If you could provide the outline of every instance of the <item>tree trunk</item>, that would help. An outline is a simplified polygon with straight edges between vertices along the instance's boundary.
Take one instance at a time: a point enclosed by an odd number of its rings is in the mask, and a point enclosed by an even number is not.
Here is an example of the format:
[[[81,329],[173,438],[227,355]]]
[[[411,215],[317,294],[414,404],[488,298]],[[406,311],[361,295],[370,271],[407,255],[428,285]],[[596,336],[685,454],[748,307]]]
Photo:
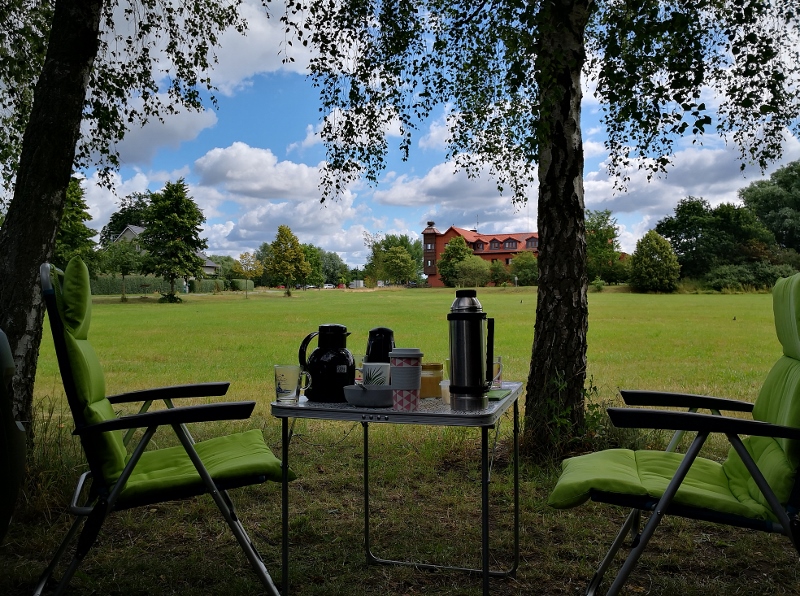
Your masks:
[[[580,124],[581,96],[581,72],[585,57],[584,36],[591,0],[556,0],[544,4],[539,15],[541,36],[535,64],[542,101],[542,119],[539,132],[540,159],[538,168],[539,184],[538,216],[539,248],[539,280],[532,360],[527,386],[524,438],[524,449],[531,457],[542,459],[557,458],[568,452],[572,439],[582,434],[584,426],[584,385],[586,373],[586,341],[588,322],[583,177],[583,152]]]
[[[35,88],[30,119],[25,131],[13,198],[0,233],[0,325],[8,335],[16,367],[13,383],[15,416],[22,421],[31,421],[33,388],[42,330],[43,312],[39,278],[39,264],[51,258],[71,176],[90,71],[98,49],[100,19],[103,0],[57,0],[55,8],[45,63]]]

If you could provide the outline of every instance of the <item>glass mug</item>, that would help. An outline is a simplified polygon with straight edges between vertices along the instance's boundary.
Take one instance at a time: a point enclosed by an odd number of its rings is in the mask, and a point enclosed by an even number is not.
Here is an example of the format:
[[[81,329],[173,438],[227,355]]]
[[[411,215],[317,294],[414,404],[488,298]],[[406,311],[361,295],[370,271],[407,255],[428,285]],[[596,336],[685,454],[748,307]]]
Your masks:
[[[497,356],[493,358],[492,367],[492,376],[491,389],[502,389],[502,373],[503,369],[502,358],[501,356]]]
[[[299,399],[299,393],[308,389],[311,385],[311,377],[308,371],[302,370],[299,365],[274,365],[276,401],[283,404],[292,403],[297,403]],[[305,377],[303,383],[301,383],[301,377]]]

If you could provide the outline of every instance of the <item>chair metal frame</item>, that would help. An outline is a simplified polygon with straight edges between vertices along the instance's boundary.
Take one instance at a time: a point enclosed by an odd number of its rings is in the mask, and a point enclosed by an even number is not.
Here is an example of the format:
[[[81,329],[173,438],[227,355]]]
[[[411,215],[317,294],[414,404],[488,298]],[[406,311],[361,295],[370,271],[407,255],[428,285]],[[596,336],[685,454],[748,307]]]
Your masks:
[[[800,440],[800,429],[751,420],[724,416],[721,411],[752,412],[754,404],[742,401],[697,395],[649,391],[620,390],[626,405],[633,406],[689,408],[687,412],[631,408],[609,408],[608,413],[613,425],[622,428],[644,428],[676,431],[666,451],[674,451],[687,431],[696,433],[671,481],[659,499],[646,496],[622,495],[592,490],[590,496],[594,501],[630,507],[631,510],[587,587],[586,596],[595,596],[605,574],[629,534],[632,538],[631,550],[607,592],[607,596],[616,596],[625,584],[664,516],[671,515],[782,534],[787,537],[800,554],[800,473],[796,474],[790,498],[785,507],[781,504],[738,435],[749,435]],[[740,457],[767,501],[778,522],[756,520],[673,503],[674,497],[709,435],[716,432],[724,434]],[[651,512],[645,527],[640,530],[642,512]],[[712,414],[697,413],[697,409],[708,409]]]
[[[212,497],[267,592],[275,596],[280,594],[261,557],[239,519],[227,491],[232,488],[263,482],[263,476],[237,478],[230,481],[213,481],[194,448],[195,442],[186,425],[190,423],[248,419],[255,406],[255,401],[229,402],[175,407],[173,399],[224,396],[229,386],[228,382],[181,385],[137,391],[106,397],[113,404],[143,402],[137,414],[124,416],[94,424],[87,424],[80,410],[76,388],[67,352],[63,326],[58,309],[51,275],[62,273],[47,262],[40,269],[42,287],[64,388],[76,426],[74,434],[80,436],[90,468],[80,476],[69,506],[69,511],[76,518],[35,587],[34,596],[42,594],[60,561],[82,526],[73,557],[56,588],[55,594],[62,594],[82,561],[93,545],[108,514],[114,511],[171,500],[187,498],[207,493]],[[121,504],[117,502],[130,476],[157,430],[164,425],[172,428],[201,478],[203,486],[173,492],[148,499],[126,501]],[[137,429],[144,429],[117,481],[108,485],[103,482],[98,463],[88,447],[86,441],[99,433],[111,431],[127,431],[123,441],[127,447],[131,443]],[[148,411],[155,400],[163,401],[167,409]]]

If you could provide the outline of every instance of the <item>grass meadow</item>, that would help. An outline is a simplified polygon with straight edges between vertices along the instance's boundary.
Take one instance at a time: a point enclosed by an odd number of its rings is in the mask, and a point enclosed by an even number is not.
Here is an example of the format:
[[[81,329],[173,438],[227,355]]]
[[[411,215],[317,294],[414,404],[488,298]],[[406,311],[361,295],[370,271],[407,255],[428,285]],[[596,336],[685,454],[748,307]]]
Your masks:
[[[181,305],[158,304],[154,297],[96,297],[90,338],[105,368],[108,393],[187,382],[230,380],[229,400],[257,400],[254,416],[248,421],[192,428],[198,438],[238,429],[260,428],[272,450],[280,452],[280,423],[268,413],[273,393],[272,364],[296,362],[300,341],[322,323],[341,323],[349,328],[348,349],[363,352],[370,327],[392,327],[398,347],[421,347],[426,361],[444,361],[448,348],[446,316],[453,297],[452,289],[377,290],[373,291],[310,290],[285,298],[279,291],[188,296]],[[753,400],[780,349],[772,323],[771,296],[764,294],[716,295],[643,295],[608,291],[590,294],[588,374],[597,390],[591,399],[602,405],[618,403],[617,388],[663,389]],[[360,424],[297,421],[290,462],[300,478],[291,485],[291,590],[297,594],[480,594],[480,579],[462,573],[366,566],[363,553],[362,440]],[[377,556],[476,567],[480,565],[479,431],[471,429],[371,425],[372,536]],[[255,594],[261,587],[209,497],[113,514],[71,584],[71,594]],[[665,520],[626,587],[629,594],[800,594],[798,556],[786,538],[676,519]],[[79,445],[73,440],[48,327],[40,353],[36,389],[38,446],[31,458],[31,477],[0,553],[0,594],[28,594],[70,522],[65,506],[82,466]],[[492,581],[492,594],[581,594],[626,513],[623,509],[591,504],[568,511],[553,511],[544,503],[558,473],[522,462],[521,565],[516,578]],[[530,288],[480,289],[484,310],[496,320],[495,353],[504,357],[504,379],[525,381],[530,363],[537,294]],[[277,483],[233,491],[234,503],[277,582],[280,577],[280,495]],[[511,562],[511,512],[510,420],[502,421],[491,489],[493,504],[491,557],[499,568]],[[721,459],[727,449],[715,441],[705,455]],[[657,448],[664,438],[653,434],[645,438]],[[159,445],[173,442],[163,431],[156,438]]]

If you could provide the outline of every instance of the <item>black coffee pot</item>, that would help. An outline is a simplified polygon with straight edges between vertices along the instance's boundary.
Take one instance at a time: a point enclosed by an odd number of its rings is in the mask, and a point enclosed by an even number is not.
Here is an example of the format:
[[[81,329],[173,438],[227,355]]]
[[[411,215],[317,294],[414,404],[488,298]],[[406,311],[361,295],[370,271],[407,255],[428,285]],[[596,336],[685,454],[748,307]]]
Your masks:
[[[304,395],[311,401],[332,403],[346,401],[343,388],[348,385],[355,385],[355,363],[352,355],[346,348],[346,339],[349,334],[345,326],[336,324],[319,325],[319,330],[306,336],[300,346],[298,355],[300,366],[309,372],[312,384]],[[318,335],[318,346],[306,358],[306,352],[309,342]]]
[[[368,339],[364,361],[372,363],[390,363],[389,353],[395,348],[393,333],[391,329],[384,327],[376,327],[369,331]]]

